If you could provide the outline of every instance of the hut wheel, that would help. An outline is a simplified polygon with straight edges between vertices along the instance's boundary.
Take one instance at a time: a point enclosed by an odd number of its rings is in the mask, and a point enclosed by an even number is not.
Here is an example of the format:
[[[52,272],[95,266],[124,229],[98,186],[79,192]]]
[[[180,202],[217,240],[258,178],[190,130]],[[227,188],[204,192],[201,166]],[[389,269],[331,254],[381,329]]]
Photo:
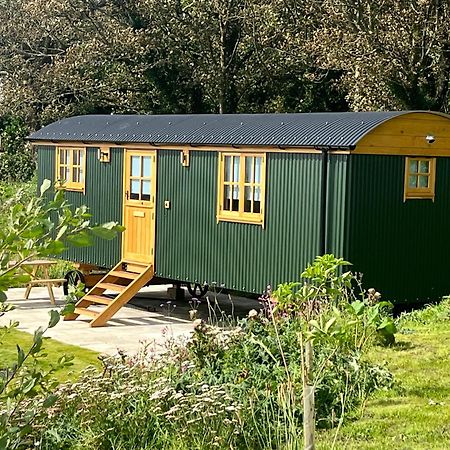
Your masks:
[[[63,284],[63,291],[64,295],[68,295],[69,291],[69,285],[72,286],[76,286],[80,283],[86,284],[85,283],[85,278],[82,272],[78,270],[71,270],[66,273],[64,277],[65,278],[65,282]],[[88,290],[85,284],[85,293]]]
[[[203,297],[207,292],[208,290],[208,285],[202,285],[198,283],[187,283],[187,288],[189,293],[192,297],[199,298]]]

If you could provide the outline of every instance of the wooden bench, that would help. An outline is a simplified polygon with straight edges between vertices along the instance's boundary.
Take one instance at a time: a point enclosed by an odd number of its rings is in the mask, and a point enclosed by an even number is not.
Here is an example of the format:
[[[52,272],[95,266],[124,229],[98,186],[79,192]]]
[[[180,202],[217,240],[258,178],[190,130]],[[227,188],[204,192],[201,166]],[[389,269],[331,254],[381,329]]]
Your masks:
[[[32,287],[39,285],[43,285],[47,286],[48,292],[50,298],[51,304],[55,305],[55,299],[53,291],[53,286],[60,286],[65,282],[65,278],[58,278],[54,279],[50,278],[49,271],[49,267],[57,263],[57,261],[51,260],[35,260],[24,262],[21,266],[22,269],[31,276],[31,280],[28,282],[24,297],[24,298],[28,300]],[[38,278],[37,274],[39,269],[42,269],[43,278]]]

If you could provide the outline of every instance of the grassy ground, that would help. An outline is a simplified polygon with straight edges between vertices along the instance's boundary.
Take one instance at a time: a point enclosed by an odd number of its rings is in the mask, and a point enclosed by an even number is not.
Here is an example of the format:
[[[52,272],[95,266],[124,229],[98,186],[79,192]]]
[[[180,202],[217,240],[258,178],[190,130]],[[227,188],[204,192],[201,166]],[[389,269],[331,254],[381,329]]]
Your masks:
[[[83,369],[90,365],[92,365],[100,368],[100,363],[97,358],[98,354],[96,352],[78,347],[73,345],[67,345],[49,338],[44,338],[43,352],[49,356],[39,360],[39,364],[44,368],[49,368],[52,364],[56,364],[57,360],[63,355],[70,355],[74,356],[73,365],[66,369],[57,372],[55,376],[60,381],[74,381]],[[30,346],[32,342],[32,335],[18,330],[12,330],[3,340],[0,344],[0,362],[1,366],[13,363],[17,357],[16,344],[20,346],[26,351]]]
[[[388,349],[378,348],[371,357],[377,361],[385,361],[396,377],[394,388],[380,394],[369,402],[360,419],[346,424],[341,429],[334,448],[341,449],[375,450],[388,449],[443,449],[450,449],[450,308],[434,308],[402,321],[402,333],[397,336],[398,346]],[[336,429],[319,434],[318,439],[318,449],[329,449],[333,447],[333,441]]]

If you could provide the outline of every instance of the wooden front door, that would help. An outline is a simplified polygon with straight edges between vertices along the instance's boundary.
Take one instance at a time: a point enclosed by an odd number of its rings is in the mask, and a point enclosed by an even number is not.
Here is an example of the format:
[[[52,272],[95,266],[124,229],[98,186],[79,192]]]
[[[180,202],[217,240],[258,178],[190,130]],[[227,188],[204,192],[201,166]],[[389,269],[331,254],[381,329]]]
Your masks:
[[[124,222],[125,230],[123,236],[123,240],[122,259],[128,262],[142,263],[147,264],[154,264],[155,208],[156,180],[156,151],[143,151],[125,150],[124,185]]]

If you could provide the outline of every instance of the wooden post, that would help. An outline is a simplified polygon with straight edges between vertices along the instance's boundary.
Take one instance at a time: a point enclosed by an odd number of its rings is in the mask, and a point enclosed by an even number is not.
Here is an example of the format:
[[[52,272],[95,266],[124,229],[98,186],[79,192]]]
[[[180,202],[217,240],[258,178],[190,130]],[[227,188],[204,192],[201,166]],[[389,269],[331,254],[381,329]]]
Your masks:
[[[303,382],[303,410],[304,408],[303,419],[304,445],[304,450],[315,450],[315,396],[313,380],[313,350],[312,343],[309,339],[305,344],[304,358],[305,360]]]

